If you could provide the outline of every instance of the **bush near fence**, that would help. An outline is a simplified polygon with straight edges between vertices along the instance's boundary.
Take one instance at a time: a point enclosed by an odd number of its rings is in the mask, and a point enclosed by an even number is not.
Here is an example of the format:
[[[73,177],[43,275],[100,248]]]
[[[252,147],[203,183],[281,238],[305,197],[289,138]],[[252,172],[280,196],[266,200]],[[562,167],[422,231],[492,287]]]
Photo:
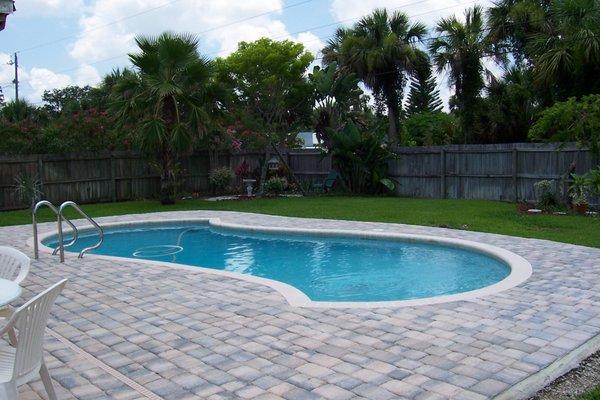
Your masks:
[[[397,148],[399,158],[389,162],[390,174],[397,182],[396,192],[398,196],[413,197],[498,200],[505,201],[537,201],[537,195],[533,186],[535,182],[545,179],[554,181],[557,192],[562,192],[568,183],[564,178],[574,162],[576,173],[584,173],[598,164],[592,153],[573,144],[543,144],[519,143],[517,144],[459,145]],[[68,200],[84,203],[122,201],[156,197],[159,190],[159,171],[144,155],[128,152],[106,152],[53,155],[0,156],[0,211],[27,207],[18,198],[14,189],[16,177],[23,173],[40,178],[44,198],[56,203]],[[332,165],[331,157],[323,157],[317,149],[303,149],[284,152],[283,156],[300,181],[321,182],[328,174]],[[209,194],[209,158],[207,153],[197,153],[180,160],[181,191],[191,193]],[[215,166],[227,166],[233,170],[245,160],[252,170],[259,166],[265,153],[236,153],[219,155]],[[591,203],[598,204],[597,197]]]

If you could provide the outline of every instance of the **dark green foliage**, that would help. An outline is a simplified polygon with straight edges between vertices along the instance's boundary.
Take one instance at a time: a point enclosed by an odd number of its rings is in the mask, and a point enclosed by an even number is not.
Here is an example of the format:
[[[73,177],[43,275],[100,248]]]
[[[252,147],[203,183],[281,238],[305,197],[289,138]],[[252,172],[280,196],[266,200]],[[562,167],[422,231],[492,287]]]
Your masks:
[[[388,177],[388,161],[393,155],[387,145],[381,143],[386,135],[382,130],[374,129],[360,130],[353,122],[348,122],[342,130],[329,132],[332,142],[331,154],[336,167],[340,174],[345,189],[353,193],[380,193],[386,189],[393,189],[393,184]]]
[[[566,142],[573,141],[577,142],[583,146],[588,146],[595,154],[600,155],[600,95],[585,96],[579,101],[575,98],[571,98],[563,102],[557,102],[551,107],[544,110],[539,119],[531,128],[529,132],[529,139],[536,141],[543,141]]]
[[[43,94],[42,99],[45,103],[43,108],[51,114],[56,115],[63,113],[67,113],[76,112],[93,108],[106,107],[106,104],[101,104],[102,94],[102,90],[86,86],[82,87],[76,86],[68,86],[61,89],[46,90]]]
[[[352,118],[357,109],[360,109],[360,104],[362,92],[358,86],[358,79],[354,73],[346,73],[339,68],[335,61],[324,68],[315,66],[312,73],[309,76],[309,80],[314,89],[314,101],[313,124],[318,140],[328,149],[331,145],[331,141],[328,135],[328,130],[331,129],[337,130],[344,124],[347,119]]]
[[[408,136],[413,143],[420,146],[439,145],[452,144],[459,136],[459,128],[457,119],[454,115],[441,112],[422,112],[410,116],[403,122]]]
[[[477,142],[486,143],[526,142],[528,131],[535,119],[538,107],[532,85],[532,72],[526,69],[510,68],[500,80],[493,79],[485,90],[487,95],[482,104],[478,115],[481,131],[474,134]]]
[[[265,192],[269,194],[279,194],[284,192],[288,187],[288,180],[284,177],[275,176],[266,180],[264,187]]]
[[[437,87],[436,78],[432,74],[432,65],[427,57],[421,64],[415,68],[415,72],[411,79],[410,90],[407,99],[406,115],[410,116],[417,113],[429,112],[430,113],[442,111],[442,102]]]

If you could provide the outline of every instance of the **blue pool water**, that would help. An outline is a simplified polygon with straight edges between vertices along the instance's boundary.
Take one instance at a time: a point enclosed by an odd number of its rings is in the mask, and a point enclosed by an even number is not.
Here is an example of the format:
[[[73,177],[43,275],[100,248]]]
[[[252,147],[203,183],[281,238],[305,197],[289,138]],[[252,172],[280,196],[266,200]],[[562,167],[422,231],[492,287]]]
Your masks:
[[[511,269],[499,260],[474,251],[434,244],[381,240],[366,240],[351,238],[289,235],[284,233],[268,234],[218,228],[202,224],[180,224],[171,226],[155,225],[113,228],[106,231],[104,244],[93,253],[105,255],[164,261],[242,273],[272,279],[290,284],[303,292],[313,301],[381,301],[413,299],[453,294],[477,289],[496,283],[509,275]],[[98,236],[91,234],[82,236],[69,251],[78,251],[95,243]],[[54,248],[56,240],[48,239],[45,243]]]

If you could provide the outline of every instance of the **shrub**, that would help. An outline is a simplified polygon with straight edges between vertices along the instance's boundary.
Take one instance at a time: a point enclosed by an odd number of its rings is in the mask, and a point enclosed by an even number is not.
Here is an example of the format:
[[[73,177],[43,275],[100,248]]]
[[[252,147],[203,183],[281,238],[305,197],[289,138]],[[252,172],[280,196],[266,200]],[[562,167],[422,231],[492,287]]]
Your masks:
[[[284,192],[288,186],[288,182],[286,178],[282,177],[275,176],[270,178],[265,182],[264,187],[265,192],[271,194],[278,194]]]
[[[600,194],[600,165],[594,169],[590,170],[586,175],[588,180],[588,184],[591,191],[596,194]]]
[[[229,168],[225,167],[220,167],[211,171],[209,175],[209,181],[214,190],[218,192],[224,192],[231,183],[234,178],[234,173]]]
[[[571,174],[572,181],[569,188],[569,194],[573,205],[580,205],[588,203],[587,194],[589,190],[589,182],[587,176],[575,174]]]
[[[455,116],[441,112],[422,112],[411,116],[404,121],[404,126],[409,137],[417,145],[425,145],[423,146],[451,144],[458,133],[458,122]]]
[[[539,120],[533,125],[529,131],[529,135],[530,139],[538,141],[574,141],[583,146],[587,146],[596,154],[600,154],[600,95],[591,95],[582,97],[580,101],[575,98],[570,98],[566,101],[562,102],[558,102],[543,111]]]
[[[388,161],[395,156],[384,141],[386,134],[382,129],[368,129],[360,130],[354,123],[348,122],[341,131],[328,130],[332,145],[330,152],[340,175],[343,186],[352,193],[377,193],[394,190],[395,184],[388,178]]]
[[[543,210],[550,210],[555,208],[559,205],[555,194],[553,189],[553,185],[551,181],[547,180],[543,180],[535,183],[534,186],[539,197],[537,206]]]

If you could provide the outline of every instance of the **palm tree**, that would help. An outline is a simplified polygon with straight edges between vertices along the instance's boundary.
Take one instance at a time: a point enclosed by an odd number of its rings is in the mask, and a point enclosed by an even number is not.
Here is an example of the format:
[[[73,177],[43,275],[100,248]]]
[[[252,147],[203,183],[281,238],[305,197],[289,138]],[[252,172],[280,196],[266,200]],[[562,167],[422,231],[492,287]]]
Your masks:
[[[156,156],[161,170],[161,180],[160,199],[162,204],[173,204],[175,195],[175,171],[177,157],[192,150],[195,141],[205,133],[211,124],[211,113],[218,104],[211,76],[212,70],[212,63],[199,55],[197,51],[198,40],[192,36],[164,33],[156,37],[137,37],[136,42],[141,52],[128,55],[134,66],[134,71],[126,70],[117,73],[117,82],[113,84],[112,77],[107,84],[112,84],[112,108],[122,125],[131,127],[134,136],[141,149]]]
[[[457,106],[465,139],[466,141],[468,132],[473,126],[477,106],[484,83],[483,74],[486,70],[483,63],[484,57],[490,55],[493,49],[486,39],[482,7],[476,6],[465,11],[465,21],[461,22],[456,16],[441,19],[434,30],[438,33],[438,37],[434,38],[430,46],[434,64],[440,73],[447,69],[450,73],[449,84],[455,88],[453,103]]]
[[[370,15],[364,17],[351,28],[344,28],[338,29],[335,36],[323,50],[324,62],[328,64],[335,61],[349,72],[355,73],[360,80],[377,95],[384,97],[387,110],[389,123],[388,134],[388,140],[392,143],[398,143],[400,108],[403,88],[409,73],[418,60],[426,56],[424,52],[417,48],[417,42],[423,39],[427,31],[425,25],[418,23],[410,24],[407,15],[398,11],[389,15],[386,9],[377,9]]]
[[[360,107],[360,99],[362,92],[358,86],[358,80],[353,73],[348,74],[341,71],[335,61],[324,68],[317,66],[313,67],[313,71],[309,76],[309,80],[314,88],[313,97],[314,97],[313,114],[314,129],[318,140],[327,148],[331,148],[331,139],[328,134],[329,129],[338,130],[350,117],[351,109]]]
[[[487,39],[494,47],[497,52],[510,52],[516,65],[525,66],[531,62],[531,56],[528,52],[527,45],[531,35],[539,32],[549,21],[547,17],[550,6],[551,0],[498,0],[494,5],[487,10],[488,26],[488,31]]]
[[[597,93],[600,89],[598,77],[600,73],[600,13],[597,0],[564,0],[552,2],[547,17],[547,21],[539,32],[531,35],[526,47],[532,55],[534,75],[535,81],[556,94],[554,100],[563,100],[572,96],[579,96],[589,93]]]
[[[19,100],[13,100],[7,103],[0,110],[0,117],[7,122],[14,123],[19,123],[25,121],[38,121],[42,118],[42,114],[38,108],[26,100],[21,99]]]

